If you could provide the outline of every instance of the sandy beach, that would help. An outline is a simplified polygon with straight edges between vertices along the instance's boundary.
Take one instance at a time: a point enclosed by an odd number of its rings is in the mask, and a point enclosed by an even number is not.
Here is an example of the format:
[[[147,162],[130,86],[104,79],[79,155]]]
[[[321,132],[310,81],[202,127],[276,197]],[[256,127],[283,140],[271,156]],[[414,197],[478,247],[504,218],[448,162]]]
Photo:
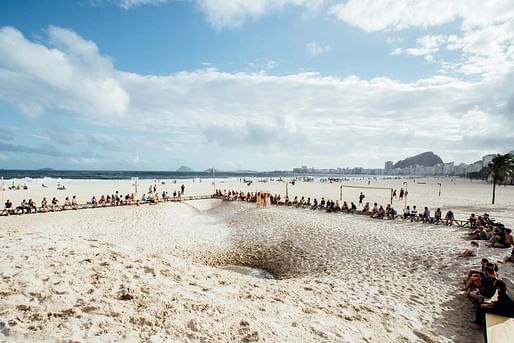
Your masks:
[[[259,210],[251,203],[210,199],[149,205],[62,211],[55,213],[0,217],[0,319],[6,324],[0,339],[8,341],[81,342],[422,342],[483,342],[482,332],[468,322],[474,319],[474,308],[461,291],[462,281],[470,268],[479,266],[482,256],[501,261],[511,250],[486,247],[482,241],[478,257],[464,258],[456,256],[469,246],[468,229],[391,220],[378,220],[363,216],[273,206]],[[491,205],[491,184],[447,179],[403,179],[369,180],[365,179],[340,183],[300,182],[288,186],[289,197],[304,196],[338,200],[342,185],[400,188],[408,186],[407,205],[454,211],[457,219],[467,219],[470,213],[487,213],[508,227],[513,227],[514,188],[497,187],[497,205]],[[57,191],[57,180],[45,180],[47,189],[38,181],[28,182],[28,190],[5,191],[3,197],[17,203],[32,197],[39,205],[41,198],[57,196],[62,204],[66,196],[76,195],[81,203],[89,201],[92,195],[133,192],[131,181],[60,180],[67,190]],[[141,180],[139,196],[155,183],[159,192],[172,192],[185,185],[185,195],[212,194],[214,187],[211,180],[158,181]],[[283,182],[254,182],[250,185],[235,180],[216,180],[216,189],[249,192],[264,191],[285,196],[286,186]],[[389,204],[389,191],[343,187],[342,200],[357,202],[359,191],[365,193],[366,201]],[[274,274],[276,279],[263,279],[237,273],[225,267],[233,265],[259,267]],[[500,277],[514,290],[514,265],[500,265]],[[405,201],[395,199],[392,204],[400,213]]]

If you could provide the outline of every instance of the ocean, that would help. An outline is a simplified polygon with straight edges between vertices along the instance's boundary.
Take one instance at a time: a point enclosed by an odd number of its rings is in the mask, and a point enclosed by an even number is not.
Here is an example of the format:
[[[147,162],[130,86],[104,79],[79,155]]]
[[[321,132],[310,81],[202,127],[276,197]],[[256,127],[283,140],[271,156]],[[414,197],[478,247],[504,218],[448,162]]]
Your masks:
[[[86,180],[90,179],[101,180],[119,180],[130,179],[137,176],[140,179],[181,179],[204,178],[212,178],[214,174],[210,171],[188,171],[184,172],[172,171],[116,171],[94,170],[52,170],[48,169],[40,170],[14,170],[0,169],[0,175],[4,180],[15,179],[40,179],[44,178],[61,179],[81,179]],[[283,177],[292,177],[294,173],[285,171],[263,172],[232,172],[214,171],[215,178],[248,177],[272,177],[276,178]]]
[[[213,174],[212,171],[131,171],[82,170],[55,170],[51,169],[31,170],[18,170],[0,169],[0,175],[4,180],[17,179],[63,179],[86,180],[130,180],[133,176],[142,179],[158,180],[173,179],[212,178]],[[285,171],[252,172],[226,171],[215,171],[214,176],[218,178],[291,178],[296,177],[300,178],[309,176],[317,178],[340,178],[353,179],[382,178],[386,176],[358,175],[332,174],[304,174]]]

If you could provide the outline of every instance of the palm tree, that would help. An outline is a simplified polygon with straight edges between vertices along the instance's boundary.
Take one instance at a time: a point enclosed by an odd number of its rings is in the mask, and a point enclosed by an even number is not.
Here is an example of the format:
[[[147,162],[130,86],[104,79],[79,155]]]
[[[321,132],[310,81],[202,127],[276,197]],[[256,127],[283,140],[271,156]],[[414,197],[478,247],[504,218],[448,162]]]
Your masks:
[[[504,155],[498,154],[494,156],[492,160],[489,164],[486,171],[486,177],[492,177],[493,181],[493,187],[492,204],[496,203],[495,202],[495,196],[496,184],[506,181],[507,177],[514,175],[514,158],[513,154],[509,153]]]

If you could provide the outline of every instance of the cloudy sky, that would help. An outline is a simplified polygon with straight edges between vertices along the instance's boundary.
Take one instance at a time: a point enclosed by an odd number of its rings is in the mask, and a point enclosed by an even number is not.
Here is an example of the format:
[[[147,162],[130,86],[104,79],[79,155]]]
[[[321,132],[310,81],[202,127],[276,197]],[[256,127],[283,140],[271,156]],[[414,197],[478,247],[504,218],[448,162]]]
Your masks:
[[[30,168],[144,170],[174,170],[183,164],[199,170],[210,168],[267,170],[288,169],[302,165],[321,167],[383,167],[384,162],[431,150],[447,161],[471,163],[487,153],[508,151],[514,149],[514,1],[510,0],[81,0],[75,1],[1,0],[0,5],[0,169]]]

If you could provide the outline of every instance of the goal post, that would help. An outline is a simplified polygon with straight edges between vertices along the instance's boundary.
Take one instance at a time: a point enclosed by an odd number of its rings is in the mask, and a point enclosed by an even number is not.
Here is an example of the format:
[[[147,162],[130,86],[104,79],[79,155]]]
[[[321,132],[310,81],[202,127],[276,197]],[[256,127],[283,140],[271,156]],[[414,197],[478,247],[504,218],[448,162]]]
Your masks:
[[[393,188],[387,187],[383,187],[363,186],[359,186],[345,185],[341,185],[340,188],[340,199],[342,202],[343,198],[343,188],[353,188],[368,189],[385,190],[389,190],[390,192],[390,203],[388,204],[392,205],[393,195]]]

